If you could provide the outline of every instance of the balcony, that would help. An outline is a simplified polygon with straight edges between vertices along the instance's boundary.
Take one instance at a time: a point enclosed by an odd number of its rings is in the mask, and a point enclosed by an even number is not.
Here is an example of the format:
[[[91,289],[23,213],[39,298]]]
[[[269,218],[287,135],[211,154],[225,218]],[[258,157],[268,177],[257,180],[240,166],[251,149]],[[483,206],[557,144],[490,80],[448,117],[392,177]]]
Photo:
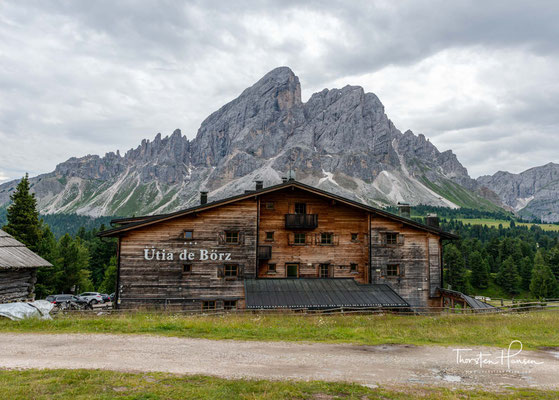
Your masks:
[[[313,229],[317,228],[318,224],[318,214],[285,214],[285,229]]]
[[[272,251],[272,246],[258,246],[258,259],[261,260],[267,260],[271,259]]]

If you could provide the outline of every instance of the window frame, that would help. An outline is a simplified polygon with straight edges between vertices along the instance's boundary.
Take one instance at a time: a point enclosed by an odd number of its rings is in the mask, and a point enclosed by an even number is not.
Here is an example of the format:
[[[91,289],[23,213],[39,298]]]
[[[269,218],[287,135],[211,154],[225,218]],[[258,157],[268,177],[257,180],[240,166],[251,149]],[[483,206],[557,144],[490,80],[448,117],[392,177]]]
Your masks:
[[[182,273],[185,274],[191,274],[192,272],[192,263],[183,263],[182,266]]]
[[[359,233],[351,233],[350,236],[351,234],[350,238],[351,236],[351,242],[357,243],[358,241],[359,243]]]
[[[274,242],[274,231],[269,231],[265,232],[265,241],[268,242]]]
[[[398,245],[399,239],[398,240],[399,234],[398,232],[385,232],[385,244],[388,245]]]
[[[332,232],[321,232],[320,235],[319,245],[334,245],[334,233]],[[323,240],[326,238],[330,238],[329,239],[328,241]]]
[[[238,301],[236,300],[223,300],[223,309],[226,310],[234,310],[238,309]],[[225,305],[228,303],[233,304],[233,307]]]
[[[224,264],[224,268],[223,275],[225,279],[237,279],[239,276],[239,271],[240,269],[238,264]],[[231,272],[235,272],[234,274]]]
[[[225,236],[224,238],[225,244],[239,244],[240,242],[240,232],[238,231],[230,230],[226,230],[225,232]],[[230,235],[236,235],[236,241],[228,240],[230,239]]]
[[[272,201],[269,201],[265,202],[265,209],[270,210],[274,210],[275,208],[275,203]]]
[[[351,273],[355,273],[358,272],[358,263],[350,263],[350,271]]]
[[[325,263],[321,263],[318,267],[319,269],[318,274],[319,278],[330,278],[331,272],[330,274],[331,268],[331,264]],[[327,276],[323,276],[323,273],[325,267],[326,275]]]
[[[268,263],[267,266],[268,269],[267,270],[268,273],[274,273],[274,275],[277,271],[277,264],[275,263]],[[272,268],[270,267],[273,266]]]
[[[293,244],[296,245],[302,246],[307,244],[307,235],[306,233],[296,232],[294,234],[293,240]],[[298,241],[297,237],[298,238],[301,238],[302,236],[303,240],[302,242]]]
[[[202,304],[201,305],[202,311],[207,311],[216,310],[217,308],[217,301],[215,300],[202,300]],[[211,305],[213,302],[213,308]]]
[[[395,278],[400,277],[400,265],[395,263],[391,263],[386,265],[386,277],[389,278]],[[396,267],[395,268],[395,269],[392,268]]]
[[[194,231],[189,229],[190,230],[183,230],[182,235],[181,235],[183,239],[188,240],[193,240],[194,236]],[[188,233],[190,233],[190,237],[186,237],[187,232]]]
[[[301,202],[296,202],[294,205],[294,214],[299,214],[306,215],[307,213],[307,203]],[[300,207],[302,207],[304,212],[298,212],[301,211],[297,209]]]

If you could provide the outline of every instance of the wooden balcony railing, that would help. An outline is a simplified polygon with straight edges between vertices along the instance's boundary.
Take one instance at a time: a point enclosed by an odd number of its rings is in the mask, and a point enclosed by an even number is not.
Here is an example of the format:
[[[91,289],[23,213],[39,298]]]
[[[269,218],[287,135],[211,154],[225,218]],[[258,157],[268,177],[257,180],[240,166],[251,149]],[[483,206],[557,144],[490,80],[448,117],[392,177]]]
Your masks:
[[[258,246],[258,259],[261,260],[267,260],[271,259],[272,253],[272,246]]]
[[[285,214],[285,229],[313,229],[317,228],[318,224],[318,214]]]

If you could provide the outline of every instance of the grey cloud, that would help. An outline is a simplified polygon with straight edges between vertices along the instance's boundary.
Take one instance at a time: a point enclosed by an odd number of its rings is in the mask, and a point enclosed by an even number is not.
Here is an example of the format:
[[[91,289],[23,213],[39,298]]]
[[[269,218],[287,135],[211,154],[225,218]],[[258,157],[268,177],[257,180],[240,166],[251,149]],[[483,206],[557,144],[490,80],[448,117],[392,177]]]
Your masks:
[[[559,3],[552,1],[494,1],[481,4],[468,1],[308,1],[196,1],[186,2],[164,1],[19,1],[0,2],[0,176],[19,177],[24,170],[34,174],[52,170],[57,163],[73,156],[127,149],[160,132],[167,134],[177,127],[193,138],[201,121],[277,65],[288,65],[299,75],[305,92],[331,87],[333,81],[394,66],[408,67],[444,50],[478,47],[486,51],[510,49],[529,57],[538,57],[558,68]],[[559,125],[559,89],[549,86],[549,75],[531,78],[520,90],[512,90],[499,108],[484,98],[465,104],[449,103],[411,119],[417,126],[398,127],[422,131],[446,148],[455,149],[460,159],[474,175],[495,171],[495,145],[512,153],[525,151],[523,157],[512,157],[506,152],[503,167],[515,168],[510,159],[529,159],[531,154],[549,158],[540,161],[559,161],[558,151],[529,143],[519,149],[513,143],[525,130],[539,130],[548,140]],[[495,73],[479,77],[488,86],[510,85]],[[496,139],[510,137],[510,143],[496,143]]]

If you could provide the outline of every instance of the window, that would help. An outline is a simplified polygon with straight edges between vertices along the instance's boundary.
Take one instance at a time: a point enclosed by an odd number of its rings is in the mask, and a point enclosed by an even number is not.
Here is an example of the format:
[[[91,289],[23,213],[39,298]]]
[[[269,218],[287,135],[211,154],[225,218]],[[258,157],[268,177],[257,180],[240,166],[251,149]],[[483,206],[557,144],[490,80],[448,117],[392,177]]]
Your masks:
[[[235,300],[224,300],[223,302],[223,306],[224,310],[232,310],[237,309],[237,301]]]
[[[276,271],[276,264],[274,263],[270,263],[272,264],[268,264],[268,272],[273,273],[277,272]]]
[[[324,232],[320,234],[320,244],[324,245],[328,245],[333,244],[333,234],[329,232]]]
[[[239,243],[239,232],[237,231],[226,231],[225,234],[225,242],[228,243]]]
[[[306,203],[295,203],[295,210],[294,208],[295,214],[305,214],[307,213],[306,208]]]
[[[266,232],[266,239],[264,240],[269,241],[274,241],[274,232]]]
[[[190,264],[183,264],[183,273],[191,273],[192,271],[192,265]]]
[[[193,231],[187,230],[186,229],[183,233],[183,238],[186,239],[193,239]]]
[[[229,265],[225,265],[224,272],[224,276],[227,278],[233,277],[237,277],[238,275],[239,270],[238,265],[234,264],[227,264]]]
[[[299,244],[299,245],[303,244],[303,246],[306,242],[306,234],[304,233],[295,233],[294,236],[294,244]]]
[[[319,269],[319,274],[320,278],[328,278],[330,275],[330,265],[328,264],[320,264]]]
[[[265,208],[271,210],[272,210],[276,207],[275,206],[274,202],[266,202],[265,204]]]
[[[351,241],[354,242],[358,242],[358,233],[351,233]]]
[[[352,272],[356,272],[358,267],[358,264],[354,263],[351,263],[350,266],[350,271]]]
[[[214,300],[210,301],[202,301],[202,310],[215,310],[216,308],[216,301]]]
[[[390,277],[394,277],[399,276],[399,265],[395,264],[388,264],[387,267],[387,276]]]
[[[398,233],[395,233],[389,232],[385,234],[386,236],[386,244],[393,245],[394,245],[398,243]]]

